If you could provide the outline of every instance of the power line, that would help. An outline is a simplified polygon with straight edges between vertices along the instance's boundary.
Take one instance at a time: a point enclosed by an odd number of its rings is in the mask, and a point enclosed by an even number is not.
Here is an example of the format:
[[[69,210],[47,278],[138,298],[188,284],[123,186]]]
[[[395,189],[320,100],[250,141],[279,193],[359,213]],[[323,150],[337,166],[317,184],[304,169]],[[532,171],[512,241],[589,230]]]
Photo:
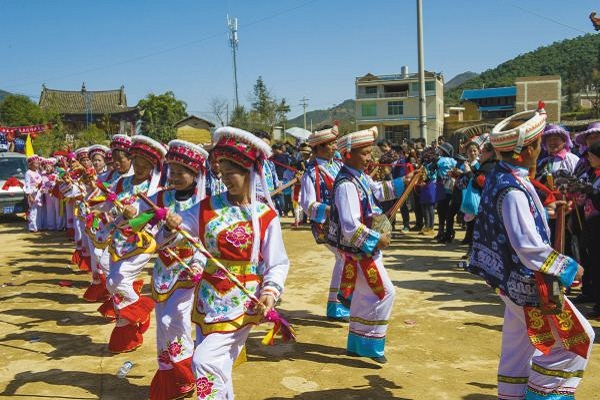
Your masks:
[[[518,5],[511,2],[506,2],[513,7],[538,17],[554,23],[562,26],[576,31],[585,34],[589,33],[587,32],[582,30],[578,28],[571,26],[560,21],[547,16],[543,15],[531,10],[522,7]]]
[[[4,86],[4,89],[8,89],[35,84],[37,84],[41,81],[45,82],[64,79],[82,75],[126,64],[181,49],[186,47],[195,45],[221,36],[228,33],[221,31],[206,36],[197,40],[190,41],[179,45],[123,60],[118,62],[107,64],[67,74],[51,77],[44,79],[39,79],[35,81],[21,82],[7,86]],[[320,0],[309,0],[299,5],[276,12],[242,26],[248,28],[260,24],[260,23],[277,17],[281,15],[299,9]]]

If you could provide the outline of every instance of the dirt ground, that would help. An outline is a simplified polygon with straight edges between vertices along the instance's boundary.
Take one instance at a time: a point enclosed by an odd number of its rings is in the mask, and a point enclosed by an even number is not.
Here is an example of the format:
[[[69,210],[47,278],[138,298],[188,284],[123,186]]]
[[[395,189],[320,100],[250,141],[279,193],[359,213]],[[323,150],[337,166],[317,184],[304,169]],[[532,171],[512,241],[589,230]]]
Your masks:
[[[327,250],[315,244],[308,229],[289,230],[289,220],[284,220],[284,236],[291,266],[281,310],[297,329],[298,341],[292,344],[280,344],[270,347],[260,345],[263,328],[256,328],[248,342],[248,361],[234,369],[234,383],[237,400],[276,399],[374,399],[443,399],[496,400],[496,371],[499,354],[503,307],[498,299],[478,278],[463,271],[457,264],[465,249],[457,243],[445,246],[411,233],[395,240],[385,254],[385,264],[396,287],[397,296],[388,333],[386,352],[389,363],[382,367],[368,359],[346,357],[345,352],[347,325],[326,320],[324,314],[328,285],[333,258]],[[156,367],[155,338],[152,326],[145,336],[145,344],[133,353],[112,356],[105,347],[113,327],[96,313],[97,304],[86,303],[81,297],[89,281],[89,275],[74,271],[67,265],[74,246],[60,233],[27,233],[23,219],[1,219],[0,227],[0,399],[145,399]],[[598,399],[600,391],[600,348],[595,348],[578,394],[578,399]],[[117,379],[116,372],[126,359],[135,363],[126,379]],[[62,287],[58,283],[65,280],[73,282],[71,287]],[[600,337],[600,322],[592,322]],[[146,282],[150,280],[149,265],[145,272]]]

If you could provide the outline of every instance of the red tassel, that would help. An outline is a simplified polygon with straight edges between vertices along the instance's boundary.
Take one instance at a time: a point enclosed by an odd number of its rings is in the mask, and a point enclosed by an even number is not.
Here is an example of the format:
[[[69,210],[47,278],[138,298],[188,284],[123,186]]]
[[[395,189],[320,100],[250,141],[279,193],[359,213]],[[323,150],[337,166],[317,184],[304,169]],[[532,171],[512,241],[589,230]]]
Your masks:
[[[544,102],[540,100],[539,102],[538,100],[538,110],[541,110],[545,108],[545,104]]]

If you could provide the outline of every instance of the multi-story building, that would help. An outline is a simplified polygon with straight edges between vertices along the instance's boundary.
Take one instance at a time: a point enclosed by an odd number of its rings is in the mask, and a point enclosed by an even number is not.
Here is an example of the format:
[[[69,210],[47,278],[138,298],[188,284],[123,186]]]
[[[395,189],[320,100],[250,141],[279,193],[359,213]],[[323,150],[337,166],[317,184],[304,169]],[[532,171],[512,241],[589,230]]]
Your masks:
[[[548,75],[546,76],[538,76],[518,77],[515,82],[517,87],[516,104],[516,112],[528,110],[536,109],[539,101],[544,101],[548,122],[556,123],[561,120],[561,107],[562,103],[561,88],[561,75]]]
[[[355,82],[356,92],[356,108],[355,112],[357,129],[366,129],[373,126],[378,126],[380,137],[389,139],[396,143],[401,143],[405,140],[420,138],[419,101],[419,87],[418,74],[409,74],[407,67],[401,67],[401,74],[383,75],[374,75],[369,73],[361,77],[357,77]],[[443,74],[426,71],[425,76],[427,126],[425,139],[428,144],[443,133],[444,119],[444,96],[443,91],[444,85]]]

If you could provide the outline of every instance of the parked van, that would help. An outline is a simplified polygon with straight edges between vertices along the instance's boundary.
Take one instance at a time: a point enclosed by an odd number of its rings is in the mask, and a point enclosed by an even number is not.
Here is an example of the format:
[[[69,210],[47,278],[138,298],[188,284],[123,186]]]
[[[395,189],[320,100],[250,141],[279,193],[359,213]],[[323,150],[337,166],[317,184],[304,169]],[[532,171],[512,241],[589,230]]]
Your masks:
[[[25,174],[28,169],[27,159],[26,156],[20,153],[8,152],[0,152],[0,214],[15,214],[27,211],[27,201],[25,193],[22,187],[25,179]],[[14,176],[22,185],[6,185],[7,181]]]

